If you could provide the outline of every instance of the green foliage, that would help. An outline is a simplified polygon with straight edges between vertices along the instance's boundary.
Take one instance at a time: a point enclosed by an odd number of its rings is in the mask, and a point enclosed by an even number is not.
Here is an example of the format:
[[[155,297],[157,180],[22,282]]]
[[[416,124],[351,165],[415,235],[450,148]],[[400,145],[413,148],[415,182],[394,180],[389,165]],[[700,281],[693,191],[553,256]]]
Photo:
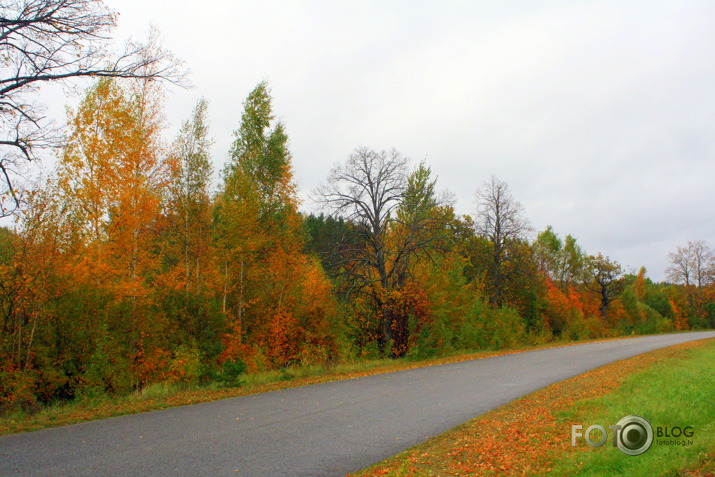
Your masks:
[[[325,216],[322,212],[318,217],[312,213],[304,217],[303,224],[306,236],[304,247],[305,253],[318,256],[323,267],[329,275],[335,277],[340,273],[341,269],[340,251],[347,247],[354,247],[358,245],[356,239],[353,225],[349,222],[340,217]]]
[[[272,109],[270,91],[266,82],[260,82],[245,100],[239,129],[234,132],[235,138],[230,154],[231,160],[223,172],[227,190],[234,181],[241,182],[240,176],[245,176],[257,193],[261,204],[261,218],[265,226],[275,226],[285,219],[286,207],[291,207],[287,200],[292,191],[291,185],[285,182],[286,175],[290,167],[290,154],[288,148],[288,137],[283,123],[277,122],[271,130],[270,125],[274,120]]]
[[[218,371],[209,373],[208,375],[210,379],[224,386],[231,387],[240,386],[243,382],[243,377],[247,369],[246,364],[240,359],[232,359],[224,362],[221,366]]]
[[[589,316],[585,316],[581,313],[576,313],[566,323],[560,335],[563,339],[574,341],[590,339],[602,338],[607,336],[607,329],[603,324],[602,317],[593,315]]]
[[[491,340],[486,334],[486,328],[490,326],[492,310],[485,300],[477,295],[465,315],[465,319],[455,331],[454,336],[453,347],[459,349],[472,350],[489,348]]]
[[[656,285],[651,283],[647,285],[645,296],[643,301],[646,305],[654,310],[664,318],[672,320],[675,318],[673,309],[670,303],[670,299],[668,295],[667,286]]]
[[[627,319],[623,319],[619,322],[619,326],[623,333],[649,334],[673,331],[672,310],[669,303],[661,298],[654,292],[650,293],[650,301],[658,305],[665,312],[665,316],[649,305],[647,301],[641,301],[638,297],[638,292],[633,288],[639,283],[635,281],[621,294],[621,301],[626,313]],[[649,294],[645,292],[646,298]]]
[[[481,299],[476,299],[468,311],[467,318],[455,334],[455,348],[468,350],[489,349],[497,350],[516,346],[525,343],[527,337],[523,319],[514,308],[504,307],[494,308]]]
[[[183,344],[175,349],[171,360],[169,364],[169,372],[172,377],[172,381],[187,383],[193,383],[197,382],[202,373],[203,365],[200,351],[194,346]]]
[[[0,226],[0,265],[7,265],[11,263],[14,256],[17,242],[19,238],[17,236],[13,231],[8,228]]]
[[[497,349],[503,349],[517,346],[525,341],[525,326],[522,318],[515,309],[508,307],[502,307],[492,311],[492,316],[490,321],[484,325],[484,334],[487,338],[487,347]]]
[[[436,179],[431,180],[431,169],[423,162],[408,176],[407,185],[402,196],[402,201],[397,211],[398,219],[404,223],[415,221],[416,217],[423,218],[430,214],[437,205],[436,194]]]
[[[159,306],[155,312],[167,317],[170,340],[180,346],[187,344],[196,347],[207,363],[215,362],[222,350],[220,335],[226,331],[226,317],[220,312],[219,303],[209,291],[187,293],[183,290],[167,290],[161,295]]]
[[[77,397],[81,399],[97,399],[109,394],[127,394],[132,388],[132,379],[131,364],[110,334],[107,325],[102,325],[98,330],[95,339],[94,351],[88,359],[81,377],[82,384],[77,393]]]
[[[449,320],[444,313],[438,313],[429,327],[422,327],[417,333],[415,344],[409,350],[408,355],[410,358],[421,359],[428,359],[448,352],[454,349],[455,339],[453,330]]]

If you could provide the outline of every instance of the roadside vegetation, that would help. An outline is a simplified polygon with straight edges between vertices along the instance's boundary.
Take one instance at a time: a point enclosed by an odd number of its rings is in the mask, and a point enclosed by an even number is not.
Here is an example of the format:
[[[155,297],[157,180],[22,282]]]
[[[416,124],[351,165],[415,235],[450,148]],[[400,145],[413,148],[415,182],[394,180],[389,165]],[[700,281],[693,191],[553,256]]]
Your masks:
[[[522,209],[505,184],[492,176],[476,192],[478,206],[474,216],[458,216],[425,163],[413,165],[399,153],[358,148],[331,172],[313,197],[330,215],[300,214],[285,126],[274,119],[268,84],[260,83],[247,97],[230,154],[216,191],[212,180],[206,101],[200,101],[170,148],[162,144],[162,97],[156,83],[124,83],[104,78],[89,88],[79,108],[69,113],[70,129],[55,172],[27,192],[14,229],[0,228],[0,413],[36,412],[53,403],[142,395],[143,390],[204,386],[229,387],[286,369],[330,367],[363,360],[436,358],[464,351],[496,350],[548,343],[707,328],[715,325],[715,268],[712,250],[703,242],[692,242],[671,254],[670,283],[654,283],[643,269],[632,275],[604,255],[586,253],[572,236],[561,237],[550,227],[534,236]]]
[[[650,477],[656,475],[700,476],[715,475],[715,409],[712,405],[712,397],[715,393],[715,339],[683,344],[651,352],[605,366],[545,388],[492,411],[378,464],[352,475],[356,477],[379,476],[402,477],[476,475],[614,475]],[[576,447],[571,447],[571,424],[582,424],[584,431],[589,425],[600,424],[606,428],[628,415],[638,415],[647,418],[653,427],[681,428],[692,426],[693,437],[674,439],[680,442],[691,441],[689,445],[663,445],[657,436],[651,448],[640,456],[628,456],[610,445],[612,434],[604,447],[590,447],[580,438]]]
[[[14,227],[0,229],[0,415],[40,412],[59,403],[119,401],[175,389],[227,389],[275,376],[383,359],[421,359],[558,342],[709,328],[715,326],[715,254],[705,242],[694,240],[672,252],[666,283],[652,282],[644,269],[627,271],[603,252],[585,251],[575,237],[548,228],[535,232],[507,184],[495,177],[474,177],[476,204],[470,216],[457,214],[454,201],[425,162],[414,163],[399,152],[358,147],[326,174],[322,185],[312,192],[312,207],[323,213],[301,213],[293,161],[289,146],[288,126],[279,120],[268,83],[259,82],[236,111],[234,140],[219,171],[215,171],[207,101],[200,99],[172,142],[165,141],[164,92],[159,78],[177,83],[182,77],[172,56],[154,44],[133,48],[116,62],[102,56],[116,17],[101,1],[59,1],[3,2],[0,12],[7,29],[3,44],[14,53],[0,58],[6,75],[2,92],[0,158],[0,216],[14,216]],[[48,128],[32,101],[42,81],[68,81],[77,76],[94,76],[77,107],[68,110],[66,135]],[[35,182],[23,182],[18,174],[43,144],[57,154],[56,168]],[[108,62],[114,70],[94,69]]]
[[[370,375],[404,370],[419,367],[430,366],[532,350],[581,343],[564,341],[532,346],[526,346],[502,351],[483,351],[474,353],[454,352],[440,358],[424,359],[407,358],[395,359],[365,359],[329,365],[296,366],[250,374],[240,374],[233,382],[187,383],[168,382],[154,383],[134,392],[119,397],[106,394],[86,395],[70,401],[60,400],[45,405],[36,410],[15,409],[0,416],[0,435],[23,432],[101,419],[217,400],[336,380],[349,379]]]

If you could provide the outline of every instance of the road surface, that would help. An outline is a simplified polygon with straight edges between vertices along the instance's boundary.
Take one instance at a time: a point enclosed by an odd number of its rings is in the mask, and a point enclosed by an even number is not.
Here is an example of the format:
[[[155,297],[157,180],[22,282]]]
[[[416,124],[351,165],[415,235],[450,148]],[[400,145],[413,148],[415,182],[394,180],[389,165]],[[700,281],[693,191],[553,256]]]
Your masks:
[[[521,396],[600,366],[652,350],[694,340],[715,337],[715,331],[633,338],[546,349],[307,386],[32,432],[0,437],[0,475],[107,476],[163,475],[301,476],[337,476],[361,469]]]

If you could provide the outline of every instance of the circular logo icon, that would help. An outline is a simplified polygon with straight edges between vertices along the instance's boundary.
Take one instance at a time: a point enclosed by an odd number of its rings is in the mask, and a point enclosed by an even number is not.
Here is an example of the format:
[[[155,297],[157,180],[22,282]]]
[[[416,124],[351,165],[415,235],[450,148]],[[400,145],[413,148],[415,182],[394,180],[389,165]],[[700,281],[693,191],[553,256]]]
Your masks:
[[[618,421],[617,425],[621,426],[617,435],[617,447],[624,453],[628,455],[635,456],[643,454],[651,447],[653,440],[653,430],[651,424],[645,419],[639,416],[630,415],[625,417]]]

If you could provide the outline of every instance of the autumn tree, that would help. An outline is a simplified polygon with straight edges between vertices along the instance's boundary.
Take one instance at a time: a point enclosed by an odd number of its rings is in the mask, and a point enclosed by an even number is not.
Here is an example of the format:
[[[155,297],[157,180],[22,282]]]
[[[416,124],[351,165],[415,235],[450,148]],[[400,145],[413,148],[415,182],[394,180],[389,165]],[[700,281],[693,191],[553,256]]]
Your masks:
[[[622,269],[620,265],[599,253],[595,256],[591,255],[586,259],[587,269],[590,277],[586,283],[588,288],[594,293],[598,295],[600,304],[599,309],[601,316],[606,320],[608,310],[610,306],[619,296],[623,290]]]
[[[303,234],[301,218],[297,210],[297,198],[285,126],[273,117],[270,92],[267,83],[262,82],[248,95],[230,155],[230,160],[223,172],[223,184],[217,199],[215,216],[217,253],[220,263],[222,309],[231,322],[232,330],[226,341],[227,349],[238,350],[237,346],[247,344],[254,352],[260,343],[268,343],[267,353],[275,365],[283,365],[299,359],[310,336],[322,336],[312,343],[317,346],[327,345],[325,312],[330,306],[329,287],[317,261],[310,260],[303,252]],[[309,314],[306,299],[308,286],[320,291],[319,298],[325,305],[320,313]],[[232,357],[238,357],[239,351],[231,351]]]
[[[160,270],[158,231],[169,171],[159,137],[162,125],[161,98],[155,82],[141,81],[121,86],[113,79],[102,79],[88,89],[81,103],[69,116],[70,132],[59,158],[56,172],[28,196],[27,207],[20,216],[18,242],[10,270],[18,285],[7,289],[11,297],[11,332],[15,362],[2,381],[21,383],[40,401],[75,397],[86,393],[123,393],[153,380],[166,378],[171,359],[166,323],[154,307],[156,278]],[[12,384],[0,393],[16,393],[18,388]],[[0,349],[5,361],[5,349]]]
[[[522,205],[512,196],[506,184],[493,176],[477,191],[477,213],[474,221],[477,233],[487,239],[491,245],[490,257],[488,267],[489,282],[491,290],[490,301],[496,305],[502,305],[504,301],[504,287],[510,276],[509,263],[515,255],[510,252],[514,244],[525,239],[530,227],[524,214]]]
[[[202,276],[205,272],[211,233],[211,209],[210,182],[212,171],[209,154],[211,141],[208,137],[207,102],[203,98],[197,102],[190,119],[184,122],[171,148],[169,163],[169,179],[166,202],[164,205],[168,223],[165,225],[170,242],[169,248],[165,253],[165,260],[178,267],[181,276],[176,285],[187,293],[197,290],[202,282]]]
[[[414,270],[426,262],[436,268],[443,256],[455,250],[455,240],[453,231],[454,215],[450,198],[446,193],[438,194],[436,187],[437,180],[433,179],[430,169],[423,161],[410,173],[400,205],[396,210],[396,221],[390,232],[390,247],[394,254],[391,258],[392,266],[395,272],[390,310],[386,317],[391,321],[392,337],[392,354],[399,357],[407,353],[412,341],[410,334],[417,332],[430,316],[426,282]],[[409,329],[411,323],[414,330]]]
[[[367,294],[373,302],[374,309],[378,316],[377,342],[383,351],[390,344],[394,332],[389,312],[385,313],[388,293],[392,290],[395,268],[390,268],[389,231],[395,219],[395,212],[401,202],[406,187],[408,171],[408,159],[395,150],[378,152],[361,146],[350,154],[345,164],[335,166],[330,173],[327,182],[316,190],[316,199],[331,212],[354,224],[357,237],[357,246],[343,250],[343,269],[351,282],[355,283],[355,288]]]
[[[584,266],[585,254],[573,236],[568,235],[562,240],[549,225],[545,230],[539,233],[533,245],[536,259],[540,269],[561,287],[562,291],[567,292],[573,284],[581,282],[584,276]]]
[[[62,369],[65,361],[73,358],[68,356],[59,356],[51,351],[54,343],[61,342],[71,334],[71,330],[57,329],[58,324],[52,315],[50,305],[65,293],[70,283],[67,276],[63,274],[63,258],[61,252],[61,236],[53,226],[57,218],[52,193],[35,193],[28,197],[29,208],[21,218],[21,227],[16,234],[3,229],[0,239],[0,351],[0,407],[33,409],[38,400],[46,402],[55,396],[57,390],[68,384],[68,379]],[[48,334],[57,340],[48,346]]]
[[[381,290],[389,290],[395,270],[389,267],[388,234],[389,228],[394,223],[396,209],[400,204],[407,184],[408,168],[408,159],[395,150],[378,152],[362,146],[350,154],[345,164],[335,166],[330,173],[327,182],[316,190],[316,199],[331,212],[354,224],[356,233],[361,237],[361,246],[345,251],[344,260],[352,264],[365,263],[366,267],[351,267],[347,271],[353,279],[365,286],[379,283]]]
[[[220,334],[220,326],[213,299],[215,282],[212,215],[211,182],[212,168],[209,149],[212,143],[209,134],[207,101],[201,98],[195,106],[189,119],[184,122],[171,148],[168,162],[169,178],[164,207],[164,221],[162,225],[162,257],[164,272],[160,279],[162,300],[167,314],[185,334],[182,339],[191,341],[184,346],[191,347],[198,343],[204,355],[215,354]]]
[[[71,132],[58,165],[58,185],[62,196],[67,196],[67,214],[75,228],[73,237],[75,241],[84,245],[94,243],[97,247],[106,242],[109,219],[109,209],[116,198],[121,179],[116,164],[123,159],[124,145],[132,142],[131,136],[133,115],[125,100],[124,93],[112,80],[103,80],[88,89],[84,98],[75,112],[71,113],[69,120]],[[95,264],[99,258],[93,257]]]
[[[85,240],[104,248],[109,261],[120,260],[110,265],[122,268],[121,276],[128,280],[122,287],[130,287],[123,291],[132,297],[141,293],[140,277],[148,259],[146,254],[151,248],[146,241],[151,239],[151,230],[160,209],[162,191],[168,179],[168,169],[162,157],[159,136],[162,126],[160,97],[156,86],[146,82],[137,84],[136,89],[126,90],[111,80],[102,80],[90,90],[71,121],[72,132],[59,165],[60,187],[79,223],[89,226]]]
[[[161,97],[157,84],[144,81],[134,84],[132,88],[123,88],[112,79],[103,79],[89,89],[84,100],[70,118],[71,133],[58,166],[58,196],[69,218],[73,252],[67,261],[77,278],[107,293],[116,312],[108,325],[125,332],[127,353],[135,359],[139,368],[150,361],[146,353],[153,347],[152,340],[160,339],[160,322],[148,319],[152,288],[151,281],[160,268],[157,251],[158,221],[169,172],[159,137],[163,122],[161,111]]]
[[[436,187],[436,179],[432,179],[431,169],[423,161],[408,177],[401,203],[396,212],[395,241],[397,242],[395,264],[398,286],[405,282],[410,273],[410,260],[424,256],[433,259],[433,254],[452,250],[452,235],[449,227],[453,222],[454,214],[451,205],[451,198],[445,194],[438,194]]]
[[[435,193],[435,181],[430,178],[430,169],[423,164],[410,174],[407,159],[395,150],[378,152],[361,146],[349,156],[346,162],[333,168],[326,183],[316,190],[315,199],[334,214],[353,224],[355,235],[354,246],[341,248],[343,271],[355,288],[370,297],[379,318],[377,343],[383,351],[392,346],[393,355],[404,353],[404,316],[396,315],[391,304],[392,296],[404,286],[410,273],[410,261],[416,257],[429,254],[438,248],[444,230],[445,214],[438,209],[445,204]],[[395,331],[399,329],[402,337],[396,348]]]
[[[200,99],[193,110],[191,118],[184,122],[177,138],[174,143],[171,154],[171,167],[169,185],[169,196],[167,207],[172,217],[176,222],[174,228],[178,234],[178,243],[181,250],[184,288],[186,292],[196,291],[202,282],[202,277],[206,270],[209,250],[211,229],[211,203],[210,192],[212,169],[209,150],[212,142],[208,135],[207,100]]]
[[[147,44],[128,42],[121,52],[110,53],[111,33],[117,22],[117,16],[101,0],[13,0],[0,4],[0,117],[2,130],[0,140],[0,196],[8,198],[0,203],[0,216],[11,214],[20,204],[20,192],[17,187],[17,171],[21,169],[24,161],[36,158],[37,150],[47,146],[56,146],[62,135],[45,119],[43,106],[34,101],[42,84],[58,83],[69,89],[73,86],[72,80],[83,77],[108,77],[161,79],[180,84],[185,80],[179,62],[159,46],[154,33]]]
[[[235,138],[230,154],[230,160],[223,172],[223,185],[217,201],[217,235],[223,280],[222,293],[223,312],[234,319],[239,328],[251,327],[243,319],[245,310],[251,301],[247,295],[249,281],[259,278],[249,275],[257,272],[255,264],[264,250],[276,243],[270,241],[269,234],[277,229],[288,232],[285,228],[290,216],[296,212],[296,200],[284,126],[279,122],[271,127],[274,120],[267,82],[261,82],[248,96],[244,104],[240,127],[235,133]]]

